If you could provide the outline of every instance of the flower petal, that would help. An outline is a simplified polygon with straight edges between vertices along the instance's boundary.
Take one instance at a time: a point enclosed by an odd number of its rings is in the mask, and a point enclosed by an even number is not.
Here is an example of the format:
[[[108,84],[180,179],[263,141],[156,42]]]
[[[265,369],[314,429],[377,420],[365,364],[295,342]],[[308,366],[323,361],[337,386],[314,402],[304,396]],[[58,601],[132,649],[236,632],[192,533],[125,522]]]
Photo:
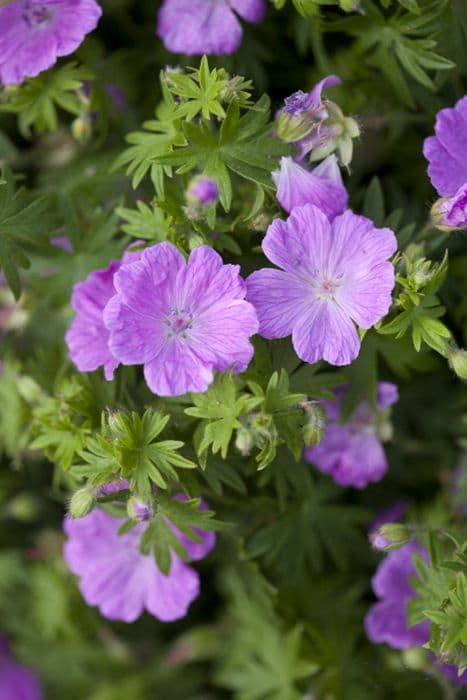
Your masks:
[[[323,301],[314,303],[300,318],[293,328],[292,340],[297,355],[304,361],[313,363],[323,359],[333,365],[340,366],[350,364],[358,356],[360,348],[360,341],[354,325],[348,316],[337,304],[331,301]]]

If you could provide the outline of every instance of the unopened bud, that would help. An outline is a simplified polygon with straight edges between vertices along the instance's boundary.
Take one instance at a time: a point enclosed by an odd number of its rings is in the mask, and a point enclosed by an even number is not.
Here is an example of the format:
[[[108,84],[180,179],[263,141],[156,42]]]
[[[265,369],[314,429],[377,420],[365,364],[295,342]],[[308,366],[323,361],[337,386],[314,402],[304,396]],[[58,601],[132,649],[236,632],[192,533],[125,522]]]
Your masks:
[[[95,502],[95,488],[87,486],[82,488],[75,492],[71,499],[69,506],[69,511],[72,518],[80,518],[85,516],[93,509]]]
[[[190,182],[187,193],[187,201],[195,205],[208,206],[218,200],[218,188],[216,183],[210,178],[203,176],[196,177]]]
[[[22,493],[13,497],[8,504],[8,514],[15,519],[22,522],[29,522],[35,519],[40,510],[40,502],[32,494]]]
[[[128,515],[132,520],[141,521],[145,521],[150,520],[153,514],[152,506],[150,502],[143,502],[137,498],[133,496],[128,500],[127,505],[127,511]]]
[[[406,525],[398,523],[387,523],[374,532],[370,534],[370,542],[375,549],[382,551],[388,551],[399,548],[406,544],[410,539],[410,532]]]
[[[464,380],[467,380],[467,352],[465,349],[454,347],[448,351],[448,355],[447,356],[449,365],[458,377]]]
[[[243,426],[237,430],[235,442],[235,446],[239,451],[243,457],[249,456],[254,445],[254,441],[253,437],[251,433],[247,428]]]
[[[416,671],[424,671],[427,667],[428,657],[427,653],[423,648],[419,647],[411,647],[402,651],[402,659],[404,666],[411,670]]]
[[[326,422],[326,412],[323,406],[317,403],[311,403],[306,409],[307,422],[302,429],[302,435],[305,445],[312,446],[319,444],[323,438]]]
[[[88,141],[91,136],[92,132],[91,121],[88,114],[78,116],[72,123],[71,126],[71,130],[72,134],[76,141],[82,143]]]
[[[439,229],[445,231],[450,231],[463,229],[467,228],[467,184],[463,184],[453,196],[439,198],[433,205],[431,209],[431,218],[434,225]]]

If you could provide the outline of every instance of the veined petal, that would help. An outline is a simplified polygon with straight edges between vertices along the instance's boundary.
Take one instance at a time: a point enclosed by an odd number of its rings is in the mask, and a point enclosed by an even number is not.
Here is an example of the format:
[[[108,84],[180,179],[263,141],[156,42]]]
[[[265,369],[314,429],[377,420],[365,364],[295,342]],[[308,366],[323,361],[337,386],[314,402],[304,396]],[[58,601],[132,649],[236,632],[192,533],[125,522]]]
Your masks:
[[[331,301],[316,301],[310,309],[303,313],[293,328],[292,340],[297,355],[303,360],[310,363],[314,363],[322,359],[333,365],[340,366],[350,364],[358,356],[360,349],[360,340],[354,324],[336,303]]]

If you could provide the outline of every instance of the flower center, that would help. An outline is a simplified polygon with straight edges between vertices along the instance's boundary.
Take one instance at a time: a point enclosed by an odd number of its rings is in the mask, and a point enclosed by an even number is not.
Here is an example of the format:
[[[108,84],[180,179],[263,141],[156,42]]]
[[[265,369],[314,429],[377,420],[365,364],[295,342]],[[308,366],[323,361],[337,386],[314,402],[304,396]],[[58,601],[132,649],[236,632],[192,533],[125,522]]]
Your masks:
[[[177,310],[177,309],[170,312],[170,313],[166,318],[166,324],[168,331],[168,337],[171,338],[173,337],[188,338],[188,332],[192,327],[193,318],[192,314],[183,310]]]
[[[48,26],[53,17],[54,13],[53,9],[44,4],[38,5],[32,5],[30,1],[26,1],[23,13],[23,18],[27,25],[34,28],[39,27]]]
[[[336,293],[341,284],[341,274],[336,275],[333,277],[323,274],[314,282],[313,288],[317,298],[321,300],[335,300]]]

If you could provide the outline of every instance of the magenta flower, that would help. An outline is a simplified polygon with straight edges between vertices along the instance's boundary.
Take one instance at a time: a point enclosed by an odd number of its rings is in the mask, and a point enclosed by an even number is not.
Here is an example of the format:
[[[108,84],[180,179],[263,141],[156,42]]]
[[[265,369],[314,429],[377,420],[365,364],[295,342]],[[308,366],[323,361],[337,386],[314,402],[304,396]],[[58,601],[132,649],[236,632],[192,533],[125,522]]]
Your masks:
[[[371,482],[379,481],[387,471],[387,460],[377,430],[378,416],[372,412],[367,401],[361,402],[349,421],[345,424],[340,423],[340,408],[345,389],[337,389],[336,394],[336,401],[324,401],[323,404],[326,408],[328,420],[322,441],[316,446],[305,448],[304,458],[314,464],[318,470],[331,475],[335,482],[342,486],[352,486],[359,489],[364,488]],[[381,381],[378,385],[376,404],[378,411],[382,411],[398,401],[398,390],[394,384]]]
[[[140,538],[147,526],[146,522],[140,522],[121,536],[117,532],[124,521],[113,517],[99,509],[95,509],[85,517],[74,520],[68,517],[64,520],[64,529],[69,539],[64,546],[64,558],[71,571],[80,578],[79,588],[87,604],[98,607],[103,616],[113,620],[133,622],[146,610],[160,620],[166,622],[176,620],[186,615],[190,604],[198,597],[200,587],[199,574],[172,551],[170,572],[166,576],[159,570],[152,554],[145,555],[139,550]],[[216,544],[214,533],[195,530],[202,540],[197,544],[171,526],[184,547],[190,559],[194,561],[204,558]]]
[[[365,628],[368,638],[375,643],[386,643],[393,648],[402,649],[425,644],[429,638],[429,621],[424,621],[414,626],[408,628],[407,615],[407,603],[415,594],[408,578],[417,574],[413,562],[414,553],[420,554],[426,562],[428,558],[424,549],[416,543],[410,542],[399,549],[391,551],[382,561],[372,579],[372,589],[379,600],[372,605],[365,619]]]
[[[359,355],[360,341],[355,325],[368,329],[386,315],[391,305],[391,292],[394,286],[394,269],[388,259],[395,251],[397,246],[394,233],[387,228],[377,229],[369,219],[354,214],[349,210],[330,223],[321,210],[310,204],[293,209],[287,221],[276,219],[269,227],[262,246],[267,257],[283,270],[266,268],[252,273],[247,281],[248,299],[255,307],[259,318],[261,335],[269,339],[286,337],[291,334],[296,353],[302,360],[312,363],[322,359],[334,365],[349,365]]]
[[[40,687],[38,679],[33,670],[17,663],[10,653],[5,639],[0,637],[0,698],[3,700],[43,700],[43,694]]]
[[[463,96],[453,108],[446,108],[438,112],[435,125],[435,135],[425,139],[423,151],[425,158],[429,161],[428,174],[433,185],[441,196],[453,196],[461,187],[467,183],[467,96]]]
[[[103,320],[103,310],[109,300],[115,293],[113,280],[115,272],[119,269],[121,265],[139,257],[139,253],[128,251],[123,254],[122,261],[112,261],[106,269],[91,272],[85,280],[74,285],[71,301],[71,305],[76,315],[65,336],[65,340],[68,347],[69,356],[80,372],[86,372],[94,371],[103,365],[105,378],[111,380],[119,363],[109,349],[109,334]]]
[[[188,189],[188,197],[197,204],[204,206],[214,203],[218,198],[218,187],[214,181],[204,176],[201,176],[193,179]]]
[[[102,13],[101,9],[95,0],[15,0],[0,7],[0,81],[5,84],[19,84],[27,77],[33,77],[54,65],[58,57],[68,55],[75,51],[82,42],[86,34],[94,30]]]
[[[348,200],[348,193],[343,183],[341,173],[335,156],[331,155],[311,171],[296,163],[291,157],[281,157],[280,170],[272,173],[273,179],[277,187],[277,198],[282,207],[289,213],[296,207],[308,204],[313,204],[322,210],[331,222],[339,214],[343,213],[347,206]]]
[[[203,245],[193,250],[187,263],[176,247],[166,241],[144,250],[139,261],[121,267],[113,278],[117,293],[108,303],[104,312],[104,320],[110,336],[109,346],[111,354],[122,364],[144,364],[144,376],[151,391],[162,396],[174,396],[190,392],[204,392],[213,380],[213,370],[224,371],[231,367],[234,372],[241,372],[247,367],[253,355],[253,347],[248,339],[258,330],[258,322],[253,306],[244,300],[246,289],[237,265],[223,265],[221,257],[210,247]]]
[[[164,0],[163,4],[158,13],[157,34],[162,40],[166,49],[174,53],[182,53],[188,55],[212,54],[217,55],[234,53],[240,45],[243,33],[242,27],[236,15],[251,23],[258,23],[263,19],[265,8],[265,0]]]

